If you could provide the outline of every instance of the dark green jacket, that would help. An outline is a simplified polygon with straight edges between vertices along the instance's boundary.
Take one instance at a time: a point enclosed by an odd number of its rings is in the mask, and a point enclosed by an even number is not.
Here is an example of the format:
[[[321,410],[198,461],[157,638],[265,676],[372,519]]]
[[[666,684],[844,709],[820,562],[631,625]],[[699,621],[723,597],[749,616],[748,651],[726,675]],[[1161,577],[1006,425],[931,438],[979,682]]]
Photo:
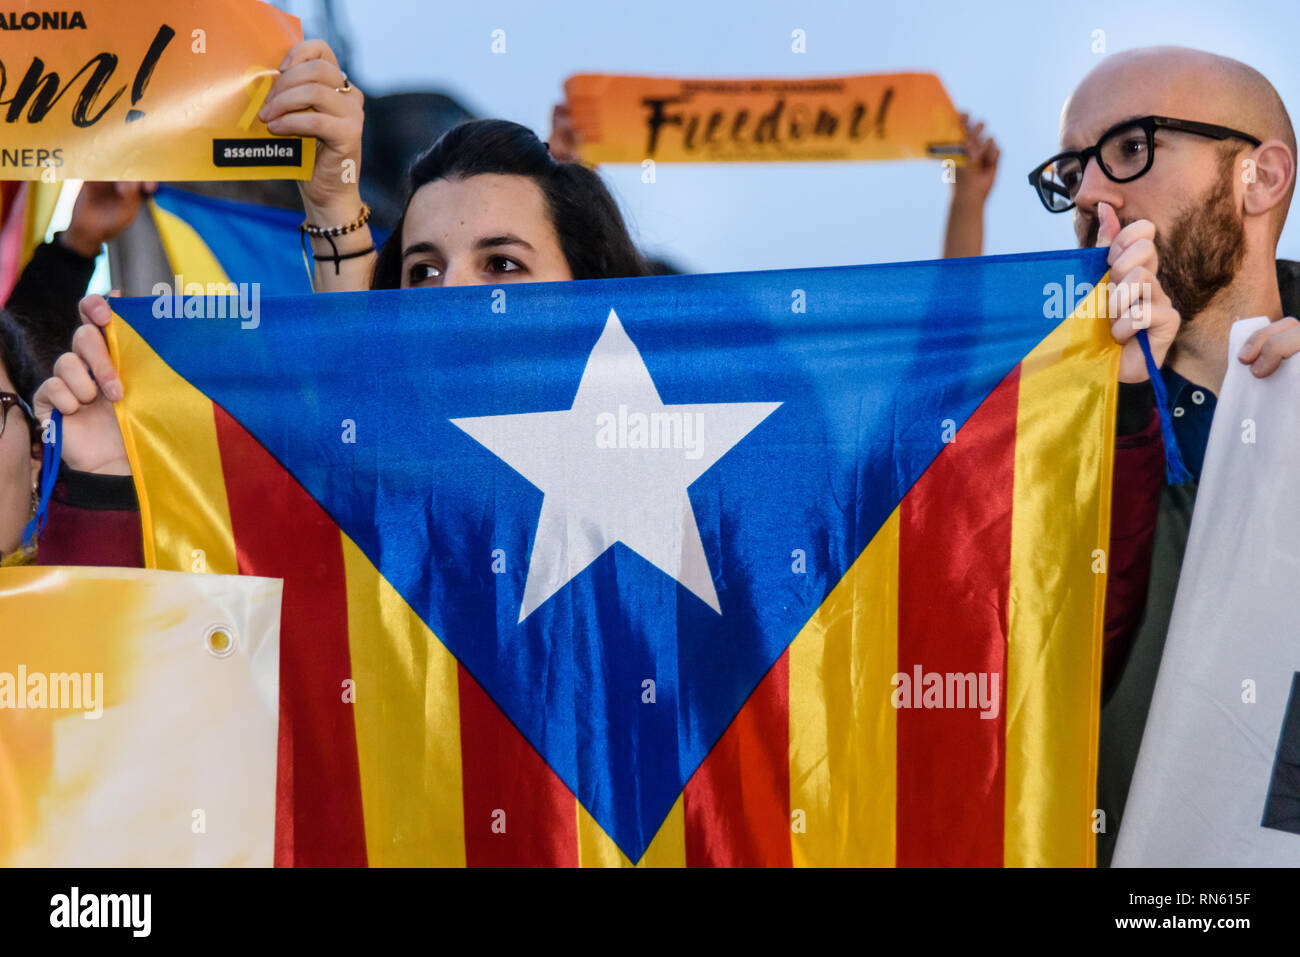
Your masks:
[[[1140,620],[1124,660],[1107,662],[1107,669],[1117,672],[1116,681],[1104,696],[1101,716],[1098,788],[1098,808],[1105,812],[1105,832],[1098,835],[1098,866],[1108,866],[1113,855],[1168,628],[1195,502],[1197,484],[1195,480],[1174,488],[1164,483],[1159,493],[1146,598]],[[1277,269],[1284,315],[1300,317],[1300,263],[1279,259]],[[1180,449],[1185,460],[1201,463],[1205,448],[1187,448],[1180,437]],[[1212,400],[1214,395],[1202,387],[1206,399]],[[1178,400],[1171,392],[1171,404]]]

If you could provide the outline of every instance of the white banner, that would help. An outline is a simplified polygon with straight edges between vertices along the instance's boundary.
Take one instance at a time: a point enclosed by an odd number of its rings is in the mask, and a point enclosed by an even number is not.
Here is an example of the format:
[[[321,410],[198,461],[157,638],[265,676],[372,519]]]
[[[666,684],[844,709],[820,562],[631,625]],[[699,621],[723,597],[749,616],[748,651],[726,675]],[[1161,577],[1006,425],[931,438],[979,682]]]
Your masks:
[[[81,867],[273,866],[278,719],[279,633],[282,581],[264,578],[109,568],[20,568],[0,569],[0,865]]]
[[[1286,360],[1275,374],[1260,380],[1235,358],[1247,337],[1268,320],[1259,318],[1237,321],[1231,330],[1229,368],[1215,414],[1171,623],[1130,793],[1120,827],[1114,866],[1300,866],[1300,658],[1300,411],[1300,356]]]

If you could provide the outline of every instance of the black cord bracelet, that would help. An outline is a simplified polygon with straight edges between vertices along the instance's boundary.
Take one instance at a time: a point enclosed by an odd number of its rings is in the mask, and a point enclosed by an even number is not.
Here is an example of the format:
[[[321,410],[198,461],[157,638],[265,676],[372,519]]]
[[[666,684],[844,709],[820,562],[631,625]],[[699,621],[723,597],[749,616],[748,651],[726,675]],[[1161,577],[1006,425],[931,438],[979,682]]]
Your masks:
[[[340,262],[343,260],[357,258],[375,252],[375,246],[370,246],[365,249],[345,254],[321,255],[313,254],[313,259],[317,261],[330,261],[334,263],[336,275],[340,274]]]
[[[373,253],[376,249],[373,245],[361,250],[344,254],[339,254],[333,237],[328,234],[321,236],[331,245],[332,254],[313,254],[312,258],[317,261],[324,261],[333,262],[335,269],[335,274],[339,276],[341,269],[340,264],[342,260],[357,258]],[[300,232],[305,262],[307,250],[306,232]],[[309,268],[308,273],[310,282],[311,276],[311,271]]]

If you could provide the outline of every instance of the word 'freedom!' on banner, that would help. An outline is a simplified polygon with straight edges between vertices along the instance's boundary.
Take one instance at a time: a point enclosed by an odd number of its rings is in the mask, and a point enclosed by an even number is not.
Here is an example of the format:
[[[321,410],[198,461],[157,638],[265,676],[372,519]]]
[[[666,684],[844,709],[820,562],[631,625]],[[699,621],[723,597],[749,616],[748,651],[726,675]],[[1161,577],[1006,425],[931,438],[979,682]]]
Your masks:
[[[300,21],[259,0],[132,0],[128,13],[117,0],[83,0],[56,10],[38,0],[23,0],[0,10],[0,179],[57,182],[65,179],[114,180],[308,179],[314,163],[315,140],[273,136],[256,118],[288,49],[303,38]]]
[[[927,72],[819,78],[767,79],[690,79],[621,75],[579,74],[565,82],[567,105],[578,135],[582,160],[590,164],[627,162],[834,161],[947,158],[964,163],[964,134],[958,114],[938,77]]]

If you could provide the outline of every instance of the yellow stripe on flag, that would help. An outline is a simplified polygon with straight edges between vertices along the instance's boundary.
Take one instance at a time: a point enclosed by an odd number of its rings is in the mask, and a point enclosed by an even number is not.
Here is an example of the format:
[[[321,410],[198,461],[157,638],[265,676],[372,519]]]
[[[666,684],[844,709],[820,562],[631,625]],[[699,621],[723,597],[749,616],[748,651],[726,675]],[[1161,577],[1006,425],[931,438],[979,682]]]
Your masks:
[[[346,575],[350,654],[356,686],[354,715],[368,859],[371,866],[466,866],[457,661],[345,532],[341,534]]]
[[[198,233],[184,220],[159,206],[156,201],[150,199],[150,209],[168,261],[175,274],[181,276],[186,284],[193,282],[227,284],[229,279],[216,257]],[[180,289],[173,291],[180,296],[185,290]]]
[[[897,672],[897,634],[899,515],[897,508],[791,645],[789,652],[790,794],[792,815],[792,862],[797,866],[893,866],[895,860],[896,750],[896,712],[891,705],[891,677]],[[803,811],[803,831],[798,831],[798,811]]]
[[[578,863],[580,867],[619,867],[626,868],[634,866],[579,801],[575,801],[577,820],[578,850],[579,854]]]
[[[634,866],[584,807],[577,801],[579,853],[579,867],[592,867],[684,868],[686,864],[684,798],[679,794],[672,808],[640,860]]]
[[[123,372],[124,399],[115,406],[139,499],[146,567],[175,571],[238,574],[238,569],[212,402],[171,369],[125,321],[116,316],[106,329],[111,356],[117,368]]]
[[[684,796],[679,794],[672,808],[660,827],[654,838],[638,863],[638,867],[669,868],[686,868]]]
[[[1009,601],[1009,630],[1006,690],[1006,748],[1004,862],[1006,866],[1093,866],[1096,838],[1090,827],[1095,803],[1102,637],[1106,576],[1093,570],[1097,550],[1108,551],[1119,350],[1114,344],[1105,319],[1105,276],[1090,297],[1022,361],[1019,395]]]

